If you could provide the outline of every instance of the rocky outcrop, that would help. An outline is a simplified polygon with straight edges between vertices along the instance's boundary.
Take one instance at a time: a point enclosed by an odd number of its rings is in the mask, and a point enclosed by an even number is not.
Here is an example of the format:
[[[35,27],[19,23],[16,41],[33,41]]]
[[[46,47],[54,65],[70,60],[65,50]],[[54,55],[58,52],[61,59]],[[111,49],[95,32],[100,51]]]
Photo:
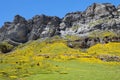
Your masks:
[[[1,42],[6,40],[7,41],[12,44],[17,45],[21,44],[19,43],[24,43],[30,40],[35,40],[39,38],[43,38],[50,37],[57,35],[64,37],[67,35],[76,35],[79,37],[84,37],[82,36],[89,38],[91,35],[95,37],[94,39],[96,39],[96,37],[107,37],[105,36],[99,35],[102,34],[97,32],[113,32],[115,36],[120,36],[120,4],[117,8],[113,5],[109,3],[93,3],[92,5],[88,7],[85,11],[77,12],[67,13],[63,19],[59,19],[61,18],[54,16],[38,15],[34,16],[32,19],[27,20],[21,16],[20,15],[16,15],[13,21],[14,22],[5,22],[3,26],[0,29],[0,40]],[[83,38],[83,39],[80,46],[84,47],[88,46],[92,45],[90,44],[96,44],[92,42],[96,41],[94,40],[88,39],[87,43],[86,40],[86,39]],[[112,36],[113,38],[113,33]],[[99,42],[98,39],[97,41]]]
[[[13,21],[14,22],[5,22],[4,26],[0,29],[0,40],[2,41],[6,40],[11,43],[11,42],[24,43],[30,40],[35,40],[39,38],[50,37],[54,36],[55,35],[59,35],[58,28],[59,30],[59,25],[61,21],[61,19],[55,16],[53,17],[48,16],[44,15],[38,15],[29,20],[27,20],[19,15],[16,15]]]
[[[36,16],[32,18],[34,19],[30,20],[29,21],[30,27],[32,28],[29,35],[29,40],[34,40],[39,38],[50,37],[55,36],[53,35],[58,35],[59,34],[58,30],[60,22],[61,22],[61,19],[55,16],[53,17],[42,15],[39,16],[39,15]],[[31,23],[32,21],[32,25]]]
[[[97,4],[99,3],[94,3],[94,4],[90,6],[86,9],[85,14],[89,17],[94,17],[98,18],[107,17],[114,17],[113,14],[114,16],[114,12],[116,12],[116,10],[115,6],[109,3]]]
[[[114,62],[112,61],[116,62],[114,61],[119,62],[120,62],[120,57],[119,56],[111,55],[100,55],[95,58],[97,58],[103,61],[108,62]]]
[[[27,41],[27,37],[28,31],[27,21],[25,20],[26,19],[18,15],[16,15],[13,22],[6,22],[4,26],[0,29],[1,30],[0,33],[1,36],[0,37],[1,41],[9,39],[17,42],[23,43]]]
[[[120,42],[120,37],[106,37],[108,36],[104,37],[103,39],[98,38],[100,37],[93,38],[89,37],[85,37],[77,40],[72,41],[68,41],[67,43],[67,47],[68,46],[71,48],[78,48],[85,49],[90,47],[96,44],[100,43],[105,44],[111,42]]]
[[[120,29],[120,22],[119,7],[119,5],[117,9],[114,5],[113,5],[109,3],[97,4],[99,3],[95,3],[93,4],[87,8],[84,12],[80,12],[70,13],[66,15],[62,21],[61,25],[60,23],[61,32],[62,35],[68,35],[75,34],[79,36],[86,36],[90,34],[91,32],[96,31],[100,31],[98,30],[105,31],[113,31],[119,33]]]

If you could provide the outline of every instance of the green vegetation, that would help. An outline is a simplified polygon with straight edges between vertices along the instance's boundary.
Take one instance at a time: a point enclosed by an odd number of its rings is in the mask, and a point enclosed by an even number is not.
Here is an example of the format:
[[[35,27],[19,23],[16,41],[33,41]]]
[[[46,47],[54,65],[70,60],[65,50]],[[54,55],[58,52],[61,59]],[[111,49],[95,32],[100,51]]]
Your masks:
[[[75,35],[67,35],[66,34],[65,39],[70,41],[79,40],[81,38],[79,36]]]
[[[27,77],[26,77],[22,79],[29,80],[40,80],[38,79],[43,80],[119,80],[120,77],[119,76],[120,74],[119,69],[120,71],[119,67],[120,65],[112,66],[114,65],[105,64],[107,65],[95,63],[82,62],[76,61],[70,61],[66,62],[55,62],[58,66],[62,67],[62,71],[61,69],[60,72],[55,73],[51,74],[47,74],[47,77],[46,74],[40,74],[34,75]]]
[[[109,54],[120,55],[120,43],[114,43],[102,44],[98,44],[88,49],[86,53],[84,52],[79,51],[81,50],[69,48],[66,44],[65,40],[63,40],[58,37],[54,37],[54,38],[43,40],[38,40],[26,43],[26,44],[18,46],[16,49],[8,54],[0,54],[0,80],[80,80],[78,79],[87,80],[118,80],[120,77],[119,78],[120,72],[119,73],[120,67],[120,63],[118,62],[104,62],[97,58],[96,59],[96,54],[102,55],[103,54]]]
[[[95,26],[95,25],[105,22],[102,20],[97,20],[93,22],[91,22],[90,21],[89,26]]]
[[[11,51],[14,47],[10,44],[6,42],[2,42],[1,44],[0,42],[0,50],[2,53],[6,53]]]
[[[114,19],[105,18],[107,19],[101,19],[90,22],[89,25],[90,27],[100,24],[104,22],[105,23],[106,22],[107,23],[113,20]]]
[[[88,36],[93,38],[97,37],[102,38],[107,37],[105,36],[112,37],[116,36],[118,35],[114,32],[110,31],[95,31],[93,32]]]
[[[112,42],[114,43],[102,44],[98,44],[94,46],[93,46],[87,50],[89,54],[93,54],[98,55],[105,54],[118,55],[120,56],[120,49],[119,51],[120,47],[120,43],[116,43]]]

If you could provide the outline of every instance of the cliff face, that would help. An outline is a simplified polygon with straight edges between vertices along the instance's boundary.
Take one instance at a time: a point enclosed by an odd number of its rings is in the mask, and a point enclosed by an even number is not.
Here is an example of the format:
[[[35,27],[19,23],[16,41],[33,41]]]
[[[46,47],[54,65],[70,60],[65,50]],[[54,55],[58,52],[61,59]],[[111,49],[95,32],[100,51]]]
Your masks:
[[[26,20],[26,19],[18,15],[16,15],[13,21],[14,22],[5,22],[4,26],[0,29],[0,39],[1,41],[6,40],[19,43],[24,43],[28,41],[29,40],[35,40],[39,38],[48,37],[55,36],[53,35],[57,35],[60,33],[58,32],[57,32],[59,28],[59,25],[61,21],[61,19],[57,17],[53,17],[42,15],[38,16],[40,15],[37,15],[31,19],[30,20]]]
[[[64,29],[61,33],[63,34],[61,35],[68,34],[72,34],[76,33],[75,34],[83,36],[88,35],[88,33],[89,33],[96,30],[98,31],[101,30],[99,31],[104,30],[102,31],[106,30],[117,31],[119,32],[120,28],[120,11],[119,7],[117,8],[115,8],[115,6],[111,4],[107,3],[101,4],[94,3],[94,4],[88,7],[84,12],[80,12],[70,13],[66,15],[62,21],[61,25],[60,27]]]
[[[120,36],[120,4],[117,8],[113,5],[109,3],[105,3],[101,4],[97,3],[93,3],[92,5],[88,7],[85,11],[81,12],[75,12],[66,14],[64,18],[63,19],[59,19],[61,18],[55,16],[37,15],[32,18],[33,19],[27,20],[19,15],[16,15],[13,21],[14,22],[5,22],[1,29],[0,30],[0,40],[1,42],[5,40],[6,40],[12,44],[14,44],[16,45],[20,43],[24,43],[30,40],[35,40],[39,38],[51,37],[57,35],[63,36],[68,35],[86,36],[90,36],[92,34],[96,32],[96,33],[101,32],[98,34],[100,34],[107,31],[110,32],[112,32],[119,36]]]

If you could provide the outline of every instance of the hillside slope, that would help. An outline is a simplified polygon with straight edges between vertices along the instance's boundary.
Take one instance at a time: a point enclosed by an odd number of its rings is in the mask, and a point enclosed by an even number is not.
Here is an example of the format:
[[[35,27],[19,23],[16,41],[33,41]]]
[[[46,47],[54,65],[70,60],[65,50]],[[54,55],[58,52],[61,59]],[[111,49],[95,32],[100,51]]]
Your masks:
[[[42,40],[44,41],[39,40],[33,41],[20,45],[14,50],[11,52],[7,54],[0,54],[0,79],[3,80],[14,80],[18,79],[23,80],[21,79],[29,80],[39,79],[39,78],[43,80],[46,79],[51,80],[55,80],[59,78],[57,77],[64,76],[64,79],[69,80],[77,79],[75,78],[80,76],[79,75],[83,74],[85,75],[81,75],[85,78],[83,80],[90,78],[89,80],[103,79],[110,80],[114,79],[118,79],[119,77],[118,75],[120,74],[118,71],[119,71],[120,61],[120,43],[116,43],[100,44],[95,45],[85,51],[78,49],[69,48],[64,40],[55,40],[49,39],[51,40]],[[91,73],[95,73],[96,75],[97,76],[93,78],[94,75],[92,74],[91,76]],[[97,75],[101,75],[103,77],[101,77]],[[116,70],[118,73],[119,74],[116,74]],[[76,74],[76,70],[78,73]],[[73,76],[74,75],[77,75],[75,76],[77,77]],[[103,70],[105,71],[100,71]],[[111,79],[110,77],[111,74]],[[104,45],[104,49],[103,47]]]

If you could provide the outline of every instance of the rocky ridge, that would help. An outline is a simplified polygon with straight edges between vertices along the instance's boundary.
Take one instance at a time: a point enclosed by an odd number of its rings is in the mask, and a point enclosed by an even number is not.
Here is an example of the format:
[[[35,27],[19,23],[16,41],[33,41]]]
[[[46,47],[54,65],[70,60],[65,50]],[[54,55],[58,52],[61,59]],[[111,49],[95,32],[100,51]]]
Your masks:
[[[31,40],[35,40],[39,38],[54,37],[52,36],[58,35],[64,37],[67,35],[75,35],[79,37],[87,37],[82,40],[83,41],[79,40],[79,42],[84,42],[79,44],[82,44],[87,45],[87,48],[93,44],[93,41],[97,43],[97,42],[101,42],[101,40],[99,37],[101,33],[107,32],[111,32],[116,36],[112,36],[115,38],[110,38],[109,40],[109,36],[104,36],[103,39],[107,41],[120,41],[120,5],[117,7],[109,3],[93,3],[92,5],[88,7],[85,11],[81,12],[74,12],[66,14],[64,18],[62,19],[58,17],[54,16],[38,15],[35,16],[31,19],[27,20],[21,16],[20,15],[16,15],[14,18],[13,22],[5,22],[3,26],[0,29],[0,42],[7,41],[11,44],[14,45],[19,45],[19,44],[27,42]],[[93,39],[87,38],[91,35],[95,34],[95,38]],[[89,43],[89,46],[88,45]]]

